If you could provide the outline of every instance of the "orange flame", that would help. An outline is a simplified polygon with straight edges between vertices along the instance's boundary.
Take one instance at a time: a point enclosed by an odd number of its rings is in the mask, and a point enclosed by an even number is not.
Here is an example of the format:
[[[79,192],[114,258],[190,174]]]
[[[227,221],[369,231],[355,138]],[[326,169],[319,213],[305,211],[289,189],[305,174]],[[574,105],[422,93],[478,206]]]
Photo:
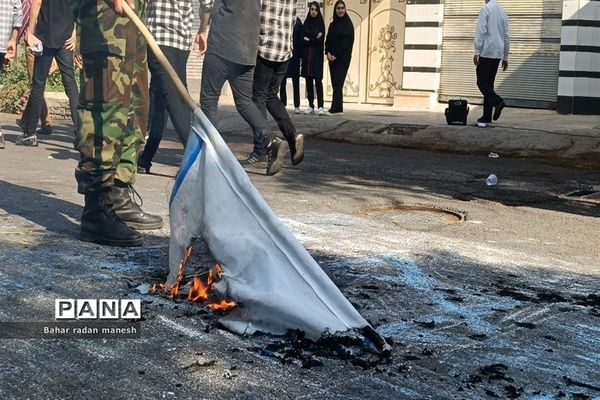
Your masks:
[[[215,264],[213,277],[213,271],[209,269],[205,284],[199,277],[195,275],[187,297],[189,301],[194,302],[208,301],[209,297],[209,293],[212,289],[215,281],[214,276],[216,276],[218,281],[222,279],[223,269],[219,263]],[[188,260],[192,253],[192,247],[191,245],[186,249],[186,253],[179,265],[178,273],[174,285],[170,288],[166,286],[166,283],[154,284],[150,291],[153,293],[163,290],[168,292],[172,298],[176,298],[180,291],[180,285],[185,277],[185,267]],[[226,311],[235,307],[236,303],[231,300],[222,300],[207,304],[207,307],[213,311]]]
[[[226,311],[231,309],[235,307],[236,303],[234,301],[224,300],[219,301],[221,302],[216,302],[208,304],[207,307],[213,311]]]

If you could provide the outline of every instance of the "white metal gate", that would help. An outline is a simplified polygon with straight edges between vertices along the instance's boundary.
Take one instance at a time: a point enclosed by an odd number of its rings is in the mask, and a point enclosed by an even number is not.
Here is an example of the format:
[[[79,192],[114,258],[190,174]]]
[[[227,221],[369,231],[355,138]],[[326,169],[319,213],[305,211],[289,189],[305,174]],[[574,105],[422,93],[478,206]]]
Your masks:
[[[509,69],[505,72],[499,71],[496,80],[496,89],[509,105],[539,108],[556,108],[557,97],[561,28],[562,24],[562,0],[500,0],[499,4],[504,7],[508,15],[511,33],[511,46],[509,58]],[[476,85],[475,67],[472,62],[473,54],[473,43],[478,14],[484,3],[482,0],[452,0],[444,2],[444,15],[440,101],[461,97],[475,103],[482,103],[482,97]]]

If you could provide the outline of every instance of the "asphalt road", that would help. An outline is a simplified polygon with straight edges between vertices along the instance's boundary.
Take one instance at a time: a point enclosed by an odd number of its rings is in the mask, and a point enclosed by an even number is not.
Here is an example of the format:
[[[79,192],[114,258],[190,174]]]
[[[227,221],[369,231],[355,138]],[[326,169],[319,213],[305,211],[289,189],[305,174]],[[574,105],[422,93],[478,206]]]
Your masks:
[[[192,399],[317,398],[321,399],[424,398],[600,398],[600,245],[600,205],[563,195],[599,187],[600,172],[553,166],[528,159],[459,155],[308,140],[305,162],[294,168],[289,163],[279,175],[266,177],[262,168],[248,168],[250,177],[282,220],[367,320],[394,343],[393,355],[386,360],[363,354],[343,358],[333,346],[290,351],[296,341],[259,335],[243,338],[220,328],[214,316],[196,304],[140,293],[138,285],[161,281],[167,274],[168,227],[147,235],[144,248],[114,249],[77,241],[82,199],[75,191],[74,172],[77,155],[71,147],[68,125],[41,141],[39,148],[20,148],[13,145],[17,132],[4,124],[7,148],[0,151],[0,321],[52,321],[55,298],[139,298],[144,302],[141,339],[74,340],[0,339],[0,397],[8,399]],[[144,208],[168,218],[167,201],[183,150],[170,138],[165,141],[150,175],[140,176],[136,185],[144,200]],[[241,158],[251,149],[248,133],[234,129],[223,132],[233,151]],[[498,176],[499,184],[489,188],[484,181],[491,172]]]

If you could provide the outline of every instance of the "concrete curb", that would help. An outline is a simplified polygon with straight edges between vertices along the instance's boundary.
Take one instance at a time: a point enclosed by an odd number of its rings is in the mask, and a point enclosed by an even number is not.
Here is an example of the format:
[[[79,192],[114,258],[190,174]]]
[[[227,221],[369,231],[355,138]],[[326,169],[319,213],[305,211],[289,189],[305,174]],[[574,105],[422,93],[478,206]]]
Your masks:
[[[389,124],[364,121],[338,119],[334,116],[335,120],[324,125],[316,126],[298,121],[296,128],[309,137],[315,137],[320,139],[340,141],[357,144],[389,146],[405,148],[473,154],[484,154],[494,152],[507,156],[542,158],[561,163],[582,167],[600,168],[600,136],[591,135],[585,132],[553,132],[531,129],[517,129],[503,126],[489,127],[484,129],[472,126],[449,126],[402,124],[395,123]]]

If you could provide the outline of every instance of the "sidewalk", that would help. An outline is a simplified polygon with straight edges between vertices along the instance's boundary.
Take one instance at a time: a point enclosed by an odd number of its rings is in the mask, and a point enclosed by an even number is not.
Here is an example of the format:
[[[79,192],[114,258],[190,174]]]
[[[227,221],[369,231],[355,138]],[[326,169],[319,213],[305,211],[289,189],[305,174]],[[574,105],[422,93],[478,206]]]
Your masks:
[[[580,115],[562,115],[550,110],[505,108],[500,119],[486,128],[479,128],[472,125],[462,126],[448,126],[445,121],[443,103],[434,111],[427,111],[411,108],[398,108],[360,104],[345,104],[345,111],[342,116],[338,114],[325,116],[293,114],[293,108],[287,108],[297,129],[307,137],[354,143],[472,154],[487,154],[491,151],[503,156],[542,158],[552,162],[580,167],[600,168],[600,116]],[[222,117],[216,128],[224,132],[246,132],[250,129],[237,113],[231,97],[223,96],[220,103]],[[470,105],[469,124],[474,124],[476,119],[481,113],[481,107]],[[0,114],[0,125],[14,125],[15,116],[8,114]],[[193,92],[192,97],[198,99],[198,94]]]
[[[470,105],[469,126],[450,126],[446,124],[444,113],[445,105],[441,104],[436,110],[428,111],[411,108],[398,108],[360,104],[345,104],[343,114],[325,116],[293,114],[293,108],[287,108],[298,131],[309,137],[354,143],[473,154],[486,154],[494,152],[502,156],[544,158],[557,163],[581,167],[600,168],[600,116],[578,115],[562,115],[550,110],[505,108],[500,119],[486,128],[479,128],[473,125],[481,113],[481,107]],[[225,131],[248,130],[247,125],[237,116],[231,99],[226,97],[220,102],[222,112],[228,114],[220,121],[218,128]]]

